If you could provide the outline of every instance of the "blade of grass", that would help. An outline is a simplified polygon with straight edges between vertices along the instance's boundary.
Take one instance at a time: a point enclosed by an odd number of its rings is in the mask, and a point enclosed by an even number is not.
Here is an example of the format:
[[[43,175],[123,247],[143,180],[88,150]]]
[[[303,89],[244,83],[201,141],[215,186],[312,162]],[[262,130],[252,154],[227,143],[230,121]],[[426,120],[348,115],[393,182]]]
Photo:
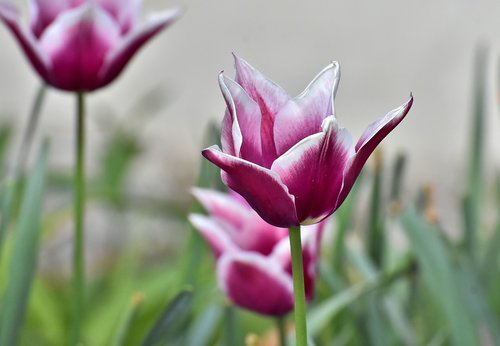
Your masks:
[[[24,319],[27,303],[36,266],[36,259],[38,247],[39,231],[42,204],[45,181],[46,164],[48,153],[48,144],[45,143],[38,158],[32,175],[29,180],[27,188],[24,193],[22,205],[18,224],[15,235],[15,243],[10,265],[10,276],[8,285],[3,300],[3,306],[0,324],[0,345],[15,345]]]
[[[402,216],[402,222],[405,230],[417,259],[423,275],[423,279],[433,298],[433,303],[440,311],[450,332],[450,336],[453,344],[458,346],[477,345],[479,344],[475,330],[474,324],[471,318],[471,313],[463,302],[464,298],[460,291],[456,274],[453,269],[453,265],[451,261],[450,254],[444,242],[439,236],[440,230],[435,226],[427,224],[415,210],[410,208],[405,211]]]
[[[132,297],[131,302],[129,308],[124,317],[121,323],[113,343],[114,346],[122,346],[126,345],[126,341],[131,327],[135,321],[138,311],[142,304],[143,298],[142,294],[136,292]]]
[[[0,229],[0,255],[2,251],[3,244],[10,222],[13,204],[14,197],[16,189],[16,185],[15,181],[8,177],[7,180],[3,182],[2,187],[1,204],[1,208]]]
[[[211,304],[206,307],[199,315],[193,323],[188,334],[186,346],[207,346],[212,345],[214,336],[222,318],[223,314],[223,310],[222,306],[215,304]]]
[[[182,285],[188,284],[194,286],[196,282],[201,261],[206,247],[204,241],[195,228],[189,224],[189,233],[187,238],[186,247],[183,252],[185,255],[181,260],[181,265],[183,268],[183,274],[180,276]],[[205,159],[201,159],[201,165],[196,186],[208,188],[215,188],[223,191],[225,188],[221,181],[219,169]],[[204,143],[211,145],[220,141],[220,131],[218,127],[213,124],[209,126]],[[202,212],[202,207],[195,201],[190,209],[190,213],[195,213]]]
[[[500,345],[500,322],[487,298],[485,286],[483,286],[479,276],[479,272],[472,262],[462,257],[457,267],[459,283],[464,295],[464,302],[468,304],[471,314],[483,333],[489,337],[495,345]]]
[[[345,267],[343,262],[344,256],[345,236],[352,220],[352,215],[362,181],[364,174],[362,173],[357,179],[353,188],[341,207],[336,211],[335,215],[338,221],[337,229],[335,234],[333,250],[332,254],[333,258],[333,267],[336,273],[341,274]]]
[[[377,268],[381,268],[383,264],[383,260],[385,241],[383,218],[381,215],[381,210],[383,209],[383,205],[381,195],[383,162],[382,151],[378,149],[374,152],[373,160],[374,158],[373,182],[370,206],[370,211],[366,234],[366,249],[373,263]]]
[[[487,56],[488,50],[482,46],[476,50],[475,64],[475,68],[473,110],[473,120],[471,138],[472,141],[470,151],[468,171],[467,188],[463,201],[465,232],[464,231],[463,245],[467,250],[472,258],[475,258],[476,234],[480,225],[481,213],[481,199],[483,187],[482,167],[483,163],[486,111],[485,106],[487,98],[486,81],[486,75],[488,71]]]
[[[239,328],[236,308],[230,304],[227,304],[224,309],[224,320],[223,335],[224,345],[237,345],[241,342],[238,341],[238,334]]]
[[[401,277],[413,271],[414,267],[413,260],[405,261],[396,268],[390,271],[373,276],[372,279],[361,282],[350,287],[338,293],[329,299],[325,300],[322,304],[315,307],[308,312],[308,326],[310,335],[315,336],[324,328],[333,317],[345,308],[353,303],[366,294],[391,283]]]
[[[404,153],[399,153],[396,158],[394,162],[392,180],[391,178],[391,183],[390,198],[391,202],[398,203],[400,202],[402,196],[403,184],[403,179],[406,166],[407,157]]]
[[[187,289],[180,292],[166,307],[163,312],[147,335],[142,344],[144,346],[152,346],[166,343],[169,339],[180,327],[187,317],[188,314],[191,310],[193,295],[191,291]]]

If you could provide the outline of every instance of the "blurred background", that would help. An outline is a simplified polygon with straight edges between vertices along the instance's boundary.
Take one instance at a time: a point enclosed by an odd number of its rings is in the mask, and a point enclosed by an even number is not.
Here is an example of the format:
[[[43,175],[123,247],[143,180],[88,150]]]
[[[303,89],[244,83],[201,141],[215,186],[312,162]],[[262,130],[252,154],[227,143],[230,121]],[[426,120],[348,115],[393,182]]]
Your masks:
[[[133,133],[141,150],[126,176],[126,190],[142,198],[178,203],[182,210],[190,202],[189,188],[195,183],[205,130],[210,122],[220,123],[225,107],[217,83],[217,74],[222,70],[234,77],[232,51],[238,54],[293,95],[300,93],[315,75],[332,60],[340,61],[342,74],[336,105],[340,122],[358,137],[369,123],[403,103],[412,91],[415,97],[414,106],[406,120],[383,142],[385,156],[390,158],[400,151],[409,155],[406,190],[412,195],[422,183],[436,184],[435,200],[444,229],[453,233],[461,219],[457,197],[463,192],[464,168],[470,141],[474,61],[475,53],[481,44],[488,47],[488,89],[486,93],[488,109],[487,166],[496,166],[500,142],[494,130],[499,128],[496,107],[496,60],[500,41],[499,2],[492,1],[443,0],[430,2],[400,1],[272,1],[191,0],[185,2],[145,0],[143,14],[181,4],[185,12],[183,18],[152,41],[133,61],[112,85],[88,96],[88,173],[96,177],[102,169],[102,157],[112,134],[119,128]],[[11,124],[14,131],[8,153],[10,158],[16,153],[31,104],[40,82],[8,31],[0,27],[0,122]],[[50,166],[53,170],[70,174],[73,163],[74,117],[74,96],[51,89],[46,98],[35,144],[43,137],[51,138]],[[160,215],[150,216],[144,221],[146,230],[158,229],[159,234],[152,244],[176,244],[172,239],[182,238],[184,220],[167,221]],[[91,207],[89,214],[95,229],[106,229],[119,234],[123,231],[112,222],[108,226]],[[27,2],[18,0],[16,4],[27,14]],[[171,229],[172,238],[164,239],[165,228]]]
[[[201,178],[213,183],[218,170],[199,172],[203,166],[200,151],[218,138],[207,130],[221,122],[225,106],[216,78],[221,70],[234,77],[233,51],[293,95],[299,94],[320,70],[335,59],[341,63],[342,76],[336,100],[337,117],[358,138],[368,124],[405,102],[412,91],[416,101],[406,119],[383,141],[380,159],[385,162],[385,172],[376,169],[372,159],[368,163],[359,199],[345,204],[334,217],[338,238],[324,240],[327,260],[321,263],[318,298],[311,309],[324,317],[315,329],[321,340],[331,340],[339,330],[361,344],[387,345],[378,333],[408,345],[427,344],[468,344],[459,332],[473,329],[471,320],[479,321],[476,331],[485,346],[499,342],[498,257],[500,246],[498,215],[500,205],[498,83],[498,59],[500,51],[500,2],[491,0],[379,1],[271,1],[199,0],[177,1],[144,0],[143,14],[176,6],[185,9],[181,19],[146,45],[113,84],[88,96],[87,151],[88,200],[86,242],[90,317],[85,326],[90,345],[104,345],[118,326],[117,317],[124,316],[133,293],[145,293],[146,303],[129,344],[136,344],[184,282],[196,283],[197,309],[189,319],[190,329],[178,328],[188,334],[211,325],[212,340],[231,329],[234,312],[217,290],[213,275],[213,261],[185,219],[188,212],[194,210],[190,189]],[[30,159],[33,163],[43,138],[50,138],[48,193],[45,198],[40,261],[23,335],[26,345],[42,336],[49,346],[67,338],[72,221],[71,216],[75,104],[74,94],[48,89]],[[40,81],[5,26],[0,26],[0,164],[2,177],[13,164]],[[406,157],[404,180],[397,195],[389,197],[389,187],[398,176],[392,166],[401,153]],[[248,332],[267,332],[271,323],[237,310]],[[387,233],[400,233],[403,227],[413,249],[405,254],[400,248],[406,237],[389,236],[387,247],[378,245]],[[413,206],[420,213],[399,213],[393,201]],[[27,1],[11,1],[21,8],[27,23]],[[479,237],[477,243],[465,237],[459,242],[463,230]],[[483,121],[484,129],[473,136],[474,121]],[[358,322],[370,320],[374,327],[367,332]],[[380,328],[381,316],[388,317],[391,327]],[[372,302],[390,312],[378,314]],[[401,270],[390,271],[395,263],[404,262]],[[471,148],[482,156],[477,166]],[[0,281],[5,272],[6,265],[0,265]],[[208,314],[214,306],[218,319]],[[420,291],[421,268],[424,288]],[[464,196],[471,204],[463,207]],[[346,233],[350,245],[343,244]],[[441,236],[444,231],[453,241]]]

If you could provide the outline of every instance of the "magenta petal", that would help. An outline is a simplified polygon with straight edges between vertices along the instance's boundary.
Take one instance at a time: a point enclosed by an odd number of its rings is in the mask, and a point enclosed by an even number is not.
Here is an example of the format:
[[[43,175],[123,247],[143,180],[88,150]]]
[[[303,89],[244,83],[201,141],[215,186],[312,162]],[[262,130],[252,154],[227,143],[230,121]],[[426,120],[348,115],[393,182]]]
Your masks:
[[[105,64],[101,72],[101,77],[103,81],[102,85],[106,85],[116,78],[122,71],[126,65],[139,49],[154,36],[171,24],[180,16],[180,9],[174,9],[152,16],[149,22],[144,28],[129,32],[127,36],[124,37],[122,42],[110,52],[106,58]]]
[[[288,227],[299,224],[295,210],[294,199],[288,192],[287,188],[281,181],[277,174],[267,169],[252,163],[224,153],[215,145],[202,151],[205,158],[221,168],[223,170],[222,177],[226,184],[245,198],[255,211],[267,222],[278,227]]]
[[[410,98],[406,103],[390,112],[382,118],[369,125],[358,141],[355,147],[355,154],[346,168],[343,188],[336,207],[340,206],[349,193],[361,170],[367,160],[376,147],[404,118],[409,111],[413,103],[413,96],[410,96]]]
[[[329,65],[319,73],[304,91],[302,94],[286,103],[276,116],[274,130],[274,136],[278,156],[281,155],[301,140],[315,133],[321,131],[321,126],[323,121],[327,116],[334,115],[334,97],[336,93],[340,76],[340,71],[339,64],[335,62]]]
[[[34,36],[29,32],[23,29],[21,25],[17,9],[10,5],[6,4],[0,4],[0,18],[8,27],[16,38],[23,51],[31,63],[34,68],[43,78],[47,77],[49,62],[46,56],[42,53]]]
[[[332,115],[324,120],[323,132],[312,135],[298,143],[274,162],[271,170],[277,173],[283,182],[288,188],[290,193],[295,196],[295,204],[299,221],[304,224],[318,222],[330,214],[334,208],[343,183],[343,172],[347,162],[353,153],[352,137],[346,129],[338,127],[337,123]]]
[[[229,194],[207,189],[193,188],[192,193],[203,206],[208,213],[214,217],[224,220],[226,222],[236,229],[242,229],[247,220],[254,214],[253,210],[248,206],[243,204],[238,200],[234,198]]]
[[[98,2],[101,7],[110,13],[113,18],[117,21],[120,27],[122,35],[128,33],[135,23],[138,17],[142,0],[99,0]]]
[[[293,309],[293,285],[291,276],[282,269],[277,262],[258,254],[241,252],[223,255],[218,262],[217,267],[218,281],[224,291],[234,303],[242,307],[258,313],[273,316],[281,316],[286,314]]]
[[[265,109],[272,115],[276,114],[281,108],[290,98],[286,92],[279,86],[267,78],[243,59],[234,54],[234,60],[235,58],[236,82],[246,91],[248,95],[260,105],[261,109]]]
[[[279,110],[287,103],[290,98],[284,90],[272,81],[268,79],[244,60],[235,55],[236,81],[259,106],[261,113],[260,127],[262,144],[262,160],[265,167],[269,168],[274,160],[277,156],[274,140],[274,127],[275,117]]]
[[[287,229],[279,228],[271,225],[262,220],[252,208],[240,197],[235,197],[236,193],[230,194],[207,189],[193,188],[192,193],[203,206],[214,220],[220,224],[233,243],[241,249],[248,251],[255,251],[265,255],[271,253],[276,243],[287,235]]]
[[[260,124],[261,114],[258,106],[237,83],[226,77],[221,73],[219,76],[219,83],[221,90],[226,102],[227,108],[222,127],[222,137],[221,141],[224,152],[237,156],[258,164],[260,163],[262,154],[261,149]]]
[[[224,230],[223,225],[222,225],[212,218],[197,214],[192,214],[188,216],[191,223],[199,232],[208,243],[212,249],[216,257],[219,258],[224,252],[229,251],[236,251],[236,247],[232,242],[230,238]]]
[[[100,70],[108,52],[116,43],[119,39],[119,29],[111,17],[104,11],[92,4],[88,4],[62,13],[45,31],[40,40],[41,47],[48,55],[52,63],[49,79],[49,83],[63,90],[76,91],[88,91],[96,89],[102,85],[99,75]]]
[[[86,0],[49,0],[51,1],[43,0],[30,0],[30,17],[31,29],[34,35],[38,38],[42,35],[43,31],[53,22],[60,13],[69,9],[74,8],[84,3]]]

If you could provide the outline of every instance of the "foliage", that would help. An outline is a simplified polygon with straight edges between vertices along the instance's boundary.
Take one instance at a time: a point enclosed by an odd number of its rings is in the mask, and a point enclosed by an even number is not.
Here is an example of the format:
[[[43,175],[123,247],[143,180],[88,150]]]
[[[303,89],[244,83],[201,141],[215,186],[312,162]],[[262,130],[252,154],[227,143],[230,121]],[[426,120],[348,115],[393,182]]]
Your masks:
[[[336,213],[332,225],[333,236],[324,241],[316,295],[308,310],[309,333],[316,345],[461,345],[500,344],[500,223],[491,230],[481,222],[481,212],[485,205],[482,163],[482,135],[485,124],[482,79],[478,77],[469,176],[464,186],[464,236],[457,242],[449,240],[441,226],[432,198],[432,189],[424,186],[415,202],[405,194],[404,173],[408,157],[402,154],[395,158],[392,165],[387,165],[381,151],[364,171],[346,202]],[[244,345],[272,345],[278,333],[275,321],[238,309],[225,300],[215,281],[212,255],[196,231],[186,221],[184,249],[148,264],[134,244],[126,242],[99,274],[93,275],[88,283],[84,336],[86,345]],[[50,153],[45,144],[27,177],[4,177],[0,191],[0,207],[2,211],[0,232],[0,345],[62,345],[68,342],[70,289],[69,282],[55,280],[36,270],[36,259],[47,235],[60,225],[53,221],[70,210],[70,199],[64,207],[50,210],[41,207],[44,196],[55,191],[71,192],[71,179],[63,173],[47,171],[46,162]],[[202,212],[200,205],[185,206],[168,200],[151,202],[145,207],[125,190],[128,173],[141,152],[139,133],[118,127],[108,140],[99,175],[89,180],[89,200],[102,203],[124,220],[129,212],[162,214],[164,218],[184,220],[189,211]],[[202,161],[197,185],[223,189],[217,169]],[[5,153],[9,145],[10,128],[5,126],[0,129],[0,170],[6,173],[8,165]],[[408,247],[389,242],[390,234],[404,233]],[[214,144],[219,137],[217,126],[210,126],[205,143]],[[293,339],[291,331],[288,336],[292,345]]]

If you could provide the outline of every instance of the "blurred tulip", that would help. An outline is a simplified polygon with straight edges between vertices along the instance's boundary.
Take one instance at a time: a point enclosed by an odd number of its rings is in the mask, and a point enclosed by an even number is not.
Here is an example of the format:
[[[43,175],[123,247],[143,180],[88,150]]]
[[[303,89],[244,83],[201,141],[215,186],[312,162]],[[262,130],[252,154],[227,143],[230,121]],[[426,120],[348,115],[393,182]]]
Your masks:
[[[30,30],[23,28],[16,8],[8,4],[0,4],[0,17],[13,33],[25,54],[35,69],[46,83],[56,88],[69,91],[91,91],[107,85],[116,78],[139,49],[151,38],[178,18],[180,11],[175,9],[152,15],[146,25],[139,27],[137,21],[142,0],[30,0]]]
[[[263,221],[253,209],[240,196],[233,192],[226,194],[210,190],[194,189],[193,193],[210,215],[191,214],[189,218],[191,222],[209,244],[215,255],[217,263],[217,277],[220,286],[234,303],[249,310],[266,315],[280,316],[292,311],[294,304],[290,248],[287,229],[275,227]],[[302,255],[304,263],[305,289],[306,300],[310,300],[313,293],[320,239],[324,226],[324,222],[310,226],[304,226]]]
[[[332,63],[322,70],[299,96],[292,98],[284,90],[261,74],[242,59],[235,55],[236,81],[232,80],[220,73],[219,82],[227,107],[222,126],[222,150],[216,145],[204,150],[202,155],[222,169],[222,180],[232,189],[242,195],[265,221],[279,227],[288,227],[319,222],[330,215],[341,205],[351,189],[364,164],[377,145],[396,127],[409,111],[413,102],[412,97],[404,104],[368,126],[355,145],[348,130],[339,126],[335,115],[334,100],[340,75],[338,62]]]

